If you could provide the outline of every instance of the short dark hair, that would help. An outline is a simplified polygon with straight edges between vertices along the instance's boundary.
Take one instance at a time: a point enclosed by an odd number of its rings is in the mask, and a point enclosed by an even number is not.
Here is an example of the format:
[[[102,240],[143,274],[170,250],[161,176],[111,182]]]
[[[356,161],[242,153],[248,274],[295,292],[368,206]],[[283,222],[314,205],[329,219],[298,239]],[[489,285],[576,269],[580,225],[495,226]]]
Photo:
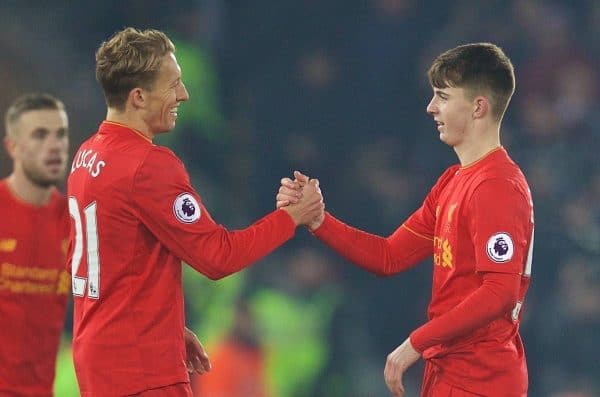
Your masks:
[[[52,95],[45,93],[29,93],[21,96],[14,100],[5,113],[5,130],[7,135],[12,136],[13,132],[12,126],[22,114],[30,111],[41,110],[65,110],[64,103]]]
[[[487,96],[490,101],[492,115],[496,121],[500,121],[504,114],[515,89],[515,81],[514,68],[510,60],[499,46],[489,43],[472,43],[459,46],[440,54],[433,62],[428,71],[428,78],[432,87],[439,88],[456,87],[465,89],[468,95],[474,96],[482,94]]]
[[[116,33],[106,41],[102,42],[96,53],[96,78],[103,88],[107,106],[123,110],[129,93],[133,88],[140,87],[146,89],[151,89],[161,65],[162,57],[175,51],[175,47],[166,34],[158,30],[152,29],[141,31],[132,27],[128,27]]]

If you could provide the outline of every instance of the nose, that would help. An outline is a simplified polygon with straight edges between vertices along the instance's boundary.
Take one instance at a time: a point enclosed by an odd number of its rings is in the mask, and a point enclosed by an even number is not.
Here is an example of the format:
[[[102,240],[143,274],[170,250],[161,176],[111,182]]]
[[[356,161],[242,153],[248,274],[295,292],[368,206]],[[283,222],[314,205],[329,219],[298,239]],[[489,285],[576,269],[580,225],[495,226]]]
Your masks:
[[[61,151],[68,147],[68,137],[63,136],[56,133],[52,133],[48,135],[47,142],[47,147],[48,147],[50,151],[56,152]]]
[[[426,112],[430,115],[433,115],[438,112],[436,111],[438,110],[435,102],[435,97],[432,97],[432,98],[426,108]]]
[[[177,98],[180,102],[186,101],[189,99],[189,95],[187,90],[184,84],[182,82],[181,84],[181,88]]]

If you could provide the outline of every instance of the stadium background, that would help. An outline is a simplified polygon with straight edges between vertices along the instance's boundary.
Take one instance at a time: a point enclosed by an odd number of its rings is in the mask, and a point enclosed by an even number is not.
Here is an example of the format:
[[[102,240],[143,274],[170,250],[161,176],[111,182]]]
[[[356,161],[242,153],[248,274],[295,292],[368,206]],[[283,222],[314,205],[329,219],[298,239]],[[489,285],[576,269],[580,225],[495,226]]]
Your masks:
[[[536,206],[536,236],[533,276],[522,325],[530,372],[530,397],[587,397],[600,395],[600,265],[600,224],[599,107],[600,1],[491,0],[487,1],[350,0],[161,1],[155,0],[56,2],[3,0],[0,4],[0,108],[4,110],[17,95],[27,91],[48,91],[63,99],[70,114],[72,149],[93,132],[106,113],[101,92],[94,79],[94,52],[101,41],[123,26],[152,27],[164,30],[174,39],[191,100],[181,107],[176,131],[160,139],[183,159],[199,192],[216,220],[231,228],[242,228],[272,209],[280,178],[297,168],[320,179],[327,208],[349,223],[378,234],[389,235],[419,203],[442,170],[457,159],[440,141],[425,108],[431,96],[424,72],[436,53],[461,43],[490,40],[502,46],[515,63],[518,88],[503,125],[502,141],[529,178]],[[423,320],[430,293],[431,263],[385,280],[360,271],[326,250],[303,229],[294,241],[243,273],[213,284],[190,271],[185,276],[188,323],[211,350],[231,328],[238,301],[248,303],[267,362],[266,380],[276,397],[331,396],[358,397],[387,395],[382,375],[385,358]],[[56,389],[58,397],[74,395],[69,353],[70,322],[67,318]],[[408,372],[409,395],[413,395],[422,375],[419,367]],[[9,161],[4,153],[0,158],[2,176],[9,172]]]

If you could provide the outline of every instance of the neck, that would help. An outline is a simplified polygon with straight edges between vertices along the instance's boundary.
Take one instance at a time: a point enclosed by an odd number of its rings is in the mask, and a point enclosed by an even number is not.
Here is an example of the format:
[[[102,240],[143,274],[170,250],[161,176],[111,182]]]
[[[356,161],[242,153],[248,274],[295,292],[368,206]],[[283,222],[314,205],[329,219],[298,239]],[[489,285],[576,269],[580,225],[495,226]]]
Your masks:
[[[464,167],[469,165],[477,161],[493,150],[501,146],[499,136],[499,125],[496,125],[481,131],[479,133],[471,134],[471,139],[467,139],[459,145],[455,146],[454,149],[459,159],[461,166]]]
[[[113,108],[108,108],[107,113],[106,120],[118,123],[125,125],[130,128],[134,129],[151,140],[154,138],[154,134],[150,131],[146,123],[141,119],[130,112],[126,111],[120,111]]]
[[[47,204],[49,202],[52,192],[53,186],[43,187],[32,182],[24,175],[14,171],[7,179],[8,186],[12,193],[20,200],[33,205],[39,206]]]

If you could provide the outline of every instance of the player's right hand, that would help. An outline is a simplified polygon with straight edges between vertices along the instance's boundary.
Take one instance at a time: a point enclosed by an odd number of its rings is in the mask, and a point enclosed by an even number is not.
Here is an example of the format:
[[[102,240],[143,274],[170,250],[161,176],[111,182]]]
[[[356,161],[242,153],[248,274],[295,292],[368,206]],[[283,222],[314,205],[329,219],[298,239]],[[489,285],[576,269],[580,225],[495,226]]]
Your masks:
[[[311,179],[298,171],[294,171],[295,180],[291,180],[290,178],[282,178],[280,188],[276,198],[276,208],[283,208],[292,205],[300,205],[302,201],[306,200],[305,196],[311,193],[312,186],[316,188],[316,192],[320,197],[321,206],[315,216],[307,222],[302,221],[302,222],[296,224],[302,224],[307,225],[310,229],[314,231],[320,226],[324,219],[324,211],[323,198],[319,186],[319,181],[316,179]]]

